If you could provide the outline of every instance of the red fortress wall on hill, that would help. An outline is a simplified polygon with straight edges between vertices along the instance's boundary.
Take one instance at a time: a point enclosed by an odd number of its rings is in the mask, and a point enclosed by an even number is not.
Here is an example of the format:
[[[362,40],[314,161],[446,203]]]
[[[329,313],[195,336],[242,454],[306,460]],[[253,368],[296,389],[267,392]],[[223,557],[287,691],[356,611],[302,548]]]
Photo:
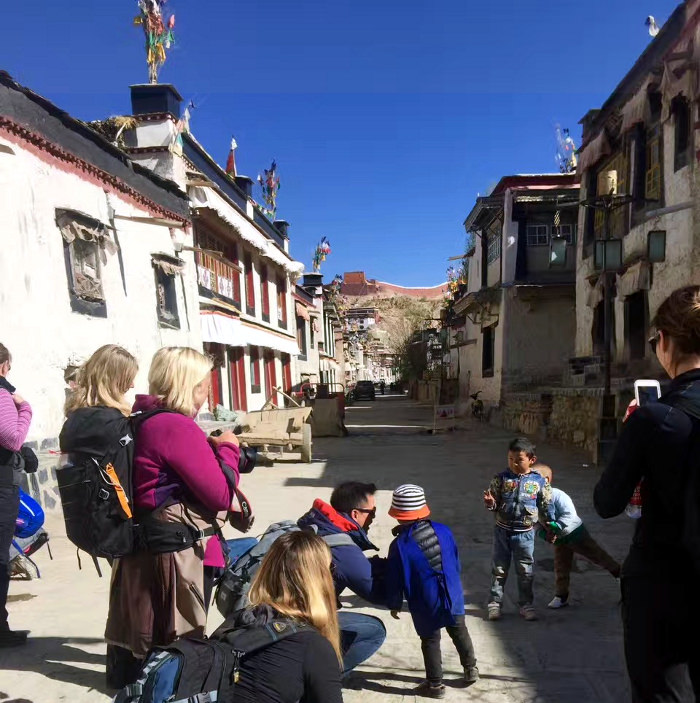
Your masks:
[[[341,289],[341,295],[352,297],[381,297],[406,296],[416,298],[437,299],[442,298],[447,290],[447,283],[425,288],[404,287],[367,278],[365,272],[348,272],[344,273]]]

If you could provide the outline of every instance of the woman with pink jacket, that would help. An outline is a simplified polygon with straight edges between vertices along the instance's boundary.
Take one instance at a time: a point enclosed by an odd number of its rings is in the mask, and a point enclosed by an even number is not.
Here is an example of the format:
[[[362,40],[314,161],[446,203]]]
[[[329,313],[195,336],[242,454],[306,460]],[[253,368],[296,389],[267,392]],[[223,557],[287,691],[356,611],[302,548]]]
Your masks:
[[[10,630],[6,605],[10,579],[9,554],[19,507],[19,485],[23,464],[20,452],[27,436],[32,417],[31,407],[16,391],[6,378],[11,368],[12,358],[7,348],[0,343],[0,648],[26,644],[27,632]]]
[[[236,437],[230,430],[215,438],[208,438],[193,420],[208,397],[212,360],[193,349],[172,347],[159,350],[154,357],[149,374],[149,396],[137,396],[134,412],[164,411],[141,420],[137,430],[133,466],[134,515],[145,527],[149,550],[116,560],[114,565],[106,637],[107,642],[129,650],[139,664],[152,646],[165,646],[180,637],[202,637],[206,624],[208,587],[205,583],[205,566],[224,567],[224,558],[218,532],[219,521],[230,508],[238,480],[239,447]],[[149,539],[150,526],[163,528],[163,523],[189,536],[192,544],[179,551],[159,551],[155,537],[152,545]],[[131,681],[111,681],[117,688]]]

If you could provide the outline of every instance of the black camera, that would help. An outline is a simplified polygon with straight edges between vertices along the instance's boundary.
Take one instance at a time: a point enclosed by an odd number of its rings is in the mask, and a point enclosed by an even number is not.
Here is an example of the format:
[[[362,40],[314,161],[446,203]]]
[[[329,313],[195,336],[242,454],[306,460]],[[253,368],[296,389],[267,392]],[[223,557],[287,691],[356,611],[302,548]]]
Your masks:
[[[256,466],[258,450],[256,447],[240,447],[239,468],[240,474],[251,473]]]
[[[239,446],[240,452],[238,468],[240,474],[251,473],[255,468],[257,460],[258,449],[255,447],[245,447]],[[217,437],[224,433],[222,429],[217,429],[209,435],[213,437]],[[234,434],[240,434],[241,430],[240,426],[237,426],[234,430]]]

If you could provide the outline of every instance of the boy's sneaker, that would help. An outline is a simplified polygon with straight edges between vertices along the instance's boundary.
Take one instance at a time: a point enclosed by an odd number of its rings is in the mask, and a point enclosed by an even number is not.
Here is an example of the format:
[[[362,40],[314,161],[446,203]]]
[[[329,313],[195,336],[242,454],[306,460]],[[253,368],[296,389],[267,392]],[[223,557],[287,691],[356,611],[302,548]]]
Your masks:
[[[527,605],[520,608],[520,615],[527,621],[534,621],[538,619],[537,613],[535,609],[532,605]]]
[[[441,699],[445,697],[445,686],[442,684],[435,685],[426,680],[413,690],[416,695],[430,698]]]
[[[488,620],[492,621],[499,620],[501,616],[501,607],[500,603],[492,602],[487,605]]]
[[[559,609],[568,606],[568,596],[555,596],[550,602],[547,607],[553,609]]]
[[[477,666],[472,666],[464,669],[464,681],[466,686],[472,685],[479,680],[480,676]]]

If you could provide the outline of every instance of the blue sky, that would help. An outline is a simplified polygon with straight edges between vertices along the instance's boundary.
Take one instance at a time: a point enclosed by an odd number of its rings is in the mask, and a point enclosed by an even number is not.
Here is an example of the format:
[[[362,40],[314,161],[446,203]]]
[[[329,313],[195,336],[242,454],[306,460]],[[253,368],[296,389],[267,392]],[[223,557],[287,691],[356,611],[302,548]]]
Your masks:
[[[475,3],[471,0],[321,0],[236,2],[225,0],[169,0],[176,17],[177,44],[162,71],[161,81],[174,83],[185,97],[199,104],[190,124],[196,137],[223,165],[232,134],[238,139],[238,172],[254,177],[276,158],[282,182],[277,214],[290,222],[292,254],[309,266],[316,242],[327,235],[334,250],[322,268],[327,277],[350,270],[365,270],[369,276],[411,286],[434,285],[444,280],[448,257],[462,253],[465,237],[461,224],[477,197],[505,174],[555,171],[554,124],[568,126],[579,141],[578,120],[591,108],[601,104],[650,41],[643,20],[651,13],[662,24],[677,5],[676,0],[650,0],[642,7],[637,0],[507,0]],[[137,7],[133,1],[55,0],[44,3],[5,3],[0,31],[0,68],[81,119],[89,120],[130,111],[128,84],[147,81],[142,34],[131,23]]]

